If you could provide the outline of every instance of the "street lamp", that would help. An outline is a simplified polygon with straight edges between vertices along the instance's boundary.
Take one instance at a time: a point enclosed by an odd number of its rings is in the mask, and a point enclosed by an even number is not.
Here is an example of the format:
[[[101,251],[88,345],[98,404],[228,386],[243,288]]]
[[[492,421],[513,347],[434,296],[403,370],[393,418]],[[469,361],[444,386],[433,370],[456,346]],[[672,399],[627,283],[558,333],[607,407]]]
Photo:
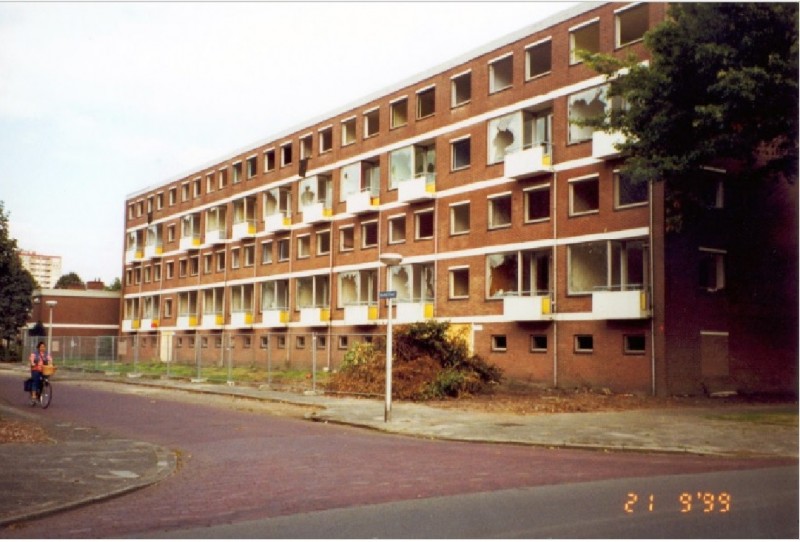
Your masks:
[[[387,291],[380,292],[380,297],[388,299],[387,329],[386,344],[386,384],[384,421],[389,422],[391,418],[392,382],[392,365],[393,357],[392,346],[393,340],[392,319],[393,301],[396,296],[396,290]],[[380,261],[388,267],[386,268],[399,265],[403,259],[402,255],[394,253],[385,253],[380,256]],[[388,270],[387,272],[387,285],[388,283]]]
[[[47,348],[48,354],[52,355],[51,352],[52,328],[53,328],[53,309],[58,304],[57,300],[49,300],[45,302],[49,309],[49,320],[48,335]]]

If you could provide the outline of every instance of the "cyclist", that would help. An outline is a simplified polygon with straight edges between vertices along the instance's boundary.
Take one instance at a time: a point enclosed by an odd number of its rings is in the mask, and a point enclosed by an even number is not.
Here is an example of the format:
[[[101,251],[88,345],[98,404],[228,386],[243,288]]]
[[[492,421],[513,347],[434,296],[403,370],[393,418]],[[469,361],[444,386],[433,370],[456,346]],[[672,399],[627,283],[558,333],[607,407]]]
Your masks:
[[[39,341],[36,352],[31,353],[30,358],[31,379],[32,383],[31,388],[31,406],[35,406],[37,399],[37,393],[41,392],[42,382],[42,371],[44,365],[52,364],[52,357],[47,351],[47,347],[45,341]]]

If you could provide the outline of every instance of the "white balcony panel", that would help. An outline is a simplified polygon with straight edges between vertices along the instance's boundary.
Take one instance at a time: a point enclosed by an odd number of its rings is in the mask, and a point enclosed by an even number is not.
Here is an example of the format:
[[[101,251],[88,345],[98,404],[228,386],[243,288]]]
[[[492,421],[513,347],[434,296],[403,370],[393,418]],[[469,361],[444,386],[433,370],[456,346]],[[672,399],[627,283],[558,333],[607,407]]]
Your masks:
[[[399,323],[410,323],[423,321],[433,317],[433,303],[417,302],[399,302],[395,304],[396,310],[395,320]]]
[[[163,246],[160,244],[156,245],[149,245],[145,247],[144,252],[144,258],[152,258],[161,256],[163,253]]]
[[[303,214],[303,222],[312,224],[331,221],[332,217],[332,210],[329,208],[325,208],[322,202],[316,203],[304,206],[302,210]]]
[[[594,131],[592,137],[592,157],[598,159],[610,159],[618,157],[621,153],[615,146],[624,142],[626,137],[620,132],[612,132],[608,133],[603,131]]]
[[[178,316],[176,324],[178,329],[192,329],[197,327],[198,323],[198,317],[195,315],[189,315],[187,316]]]
[[[552,320],[550,300],[550,296],[510,296],[503,298],[503,313],[505,318],[511,321],[537,321]]]
[[[255,221],[245,221],[233,224],[232,235],[233,239],[236,240],[254,236],[256,232],[256,228]]]
[[[179,246],[180,250],[188,250],[195,249],[199,248],[200,244],[200,240],[199,236],[194,236],[192,237],[183,237],[180,239]]]
[[[518,179],[537,175],[547,173],[551,171],[550,160],[550,156],[544,154],[544,148],[538,145],[529,149],[519,151],[512,153],[506,155],[504,161],[504,175],[509,178]]]
[[[205,329],[211,329],[221,327],[224,323],[224,316],[221,314],[210,313],[208,314],[203,314],[202,318],[202,322],[201,326]]]
[[[263,311],[262,320],[263,324],[270,327],[281,327],[286,326],[288,319],[288,311],[277,309],[269,309]]]
[[[271,233],[288,229],[291,224],[290,222],[290,218],[284,216],[283,213],[278,213],[265,217],[265,227],[264,225],[265,232]]]
[[[145,331],[158,328],[159,322],[158,318],[142,318],[140,329]]]
[[[205,240],[206,244],[216,244],[221,242],[225,240],[225,230],[208,230],[205,234]]]
[[[373,205],[373,198],[368,190],[349,195],[346,201],[346,212],[352,214],[361,214],[371,212],[377,210],[377,205]]]
[[[300,308],[300,323],[304,325],[314,326],[327,324],[330,318],[330,310],[327,308],[314,307],[312,308]]]
[[[432,183],[428,184],[426,176],[422,176],[416,178],[398,182],[398,202],[412,202],[433,199],[435,194],[435,185]]]
[[[373,324],[376,322],[378,314],[378,307],[375,305],[353,305],[344,307],[345,321],[347,324],[358,325]]]
[[[596,319],[642,319],[647,318],[651,315],[647,305],[646,293],[641,290],[632,290],[628,291],[610,291],[594,292],[592,295],[592,316]]]
[[[122,322],[122,332],[129,332],[137,330],[139,327],[139,320],[125,319]]]
[[[236,327],[247,327],[252,326],[253,320],[253,315],[252,311],[237,311],[231,313],[231,326]]]

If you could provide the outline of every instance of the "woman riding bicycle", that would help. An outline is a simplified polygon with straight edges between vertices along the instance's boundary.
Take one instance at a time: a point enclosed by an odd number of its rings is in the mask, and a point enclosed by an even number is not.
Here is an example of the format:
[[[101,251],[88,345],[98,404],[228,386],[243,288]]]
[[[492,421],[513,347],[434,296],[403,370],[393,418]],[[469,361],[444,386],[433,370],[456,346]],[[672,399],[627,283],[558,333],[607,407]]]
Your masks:
[[[31,353],[30,358],[31,379],[32,383],[31,390],[31,406],[35,405],[37,401],[37,393],[41,392],[42,384],[43,366],[52,364],[52,357],[47,351],[47,347],[45,341],[39,341],[36,352]]]

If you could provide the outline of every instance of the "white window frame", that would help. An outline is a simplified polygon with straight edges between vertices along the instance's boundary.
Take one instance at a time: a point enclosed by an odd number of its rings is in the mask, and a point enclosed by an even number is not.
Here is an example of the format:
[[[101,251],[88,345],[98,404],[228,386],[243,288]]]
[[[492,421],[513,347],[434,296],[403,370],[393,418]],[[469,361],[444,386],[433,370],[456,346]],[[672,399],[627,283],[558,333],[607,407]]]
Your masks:
[[[494,94],[513,87],[514,74],[513,51],[492,59],[488,63],[489,94]],[[506,66],[506,62],[510,62],[510,67],[507,74],[498,72],[498,68],[502,67],[504,70]],[[509,81],[497,81],[502,75],[509,75]]]
[[[456,108],[470,103],[472,94],[472,70],[466,70],[452,76],[451,79],[451,108]],[[465,78],[469,78],[468,87],[470,96],[465,99],[460,99],[458,90],[461,88],[459,84]]]
[[[493,230],[507,228],[511,227],[513,223],[513,196],[511,191],[494,194],[487,197],[487,226],[488,230]],[[494,223],[495,219],[494,214],[495,214],[494,205],[495,201],[501,199],[506,199],[507,197],[510,201],[509,206],[509,218],[507,223],[497,224]]]
[[[469,295],[470,287],[470,269],[469,265],[463,265],[459,266],[448,267],[448,299],[467,299],[471,296]],[[456,275],[463,272],[466,272],[466,287],[467,291],[466,294],[455,294],[455,280]]]
[[[568,180],[569,212],[569,216],[573,217],[597,214],[599,213],[600,205],[600,179],[599,174],[593,174],[570,179]],[[594,180],[597,184],[597,193],[598,195],[597,208],[593,209],[579,211],[575,211],[575,197],[574,190],[576,185],[589,182]]]
[[[546,222],[550,220],[552,215],[552,190],[550,181],[545,183],[529,187],[523,190],[523,222],[527,224]],[[548,212],[546,217],[540,218],[529,218],[530,210],[530,204],[529,197],[533,192],[548,191]]]
[[[547,38],[542,39],[530,44],[525,47],[525,80],[527,81],[543,77],[552,73],[552,37],[548,36]],[[537,50],[546,44],[549,44],[549,54],[550,68],[546,71],[534,74],[531,73],[531,55]]]

